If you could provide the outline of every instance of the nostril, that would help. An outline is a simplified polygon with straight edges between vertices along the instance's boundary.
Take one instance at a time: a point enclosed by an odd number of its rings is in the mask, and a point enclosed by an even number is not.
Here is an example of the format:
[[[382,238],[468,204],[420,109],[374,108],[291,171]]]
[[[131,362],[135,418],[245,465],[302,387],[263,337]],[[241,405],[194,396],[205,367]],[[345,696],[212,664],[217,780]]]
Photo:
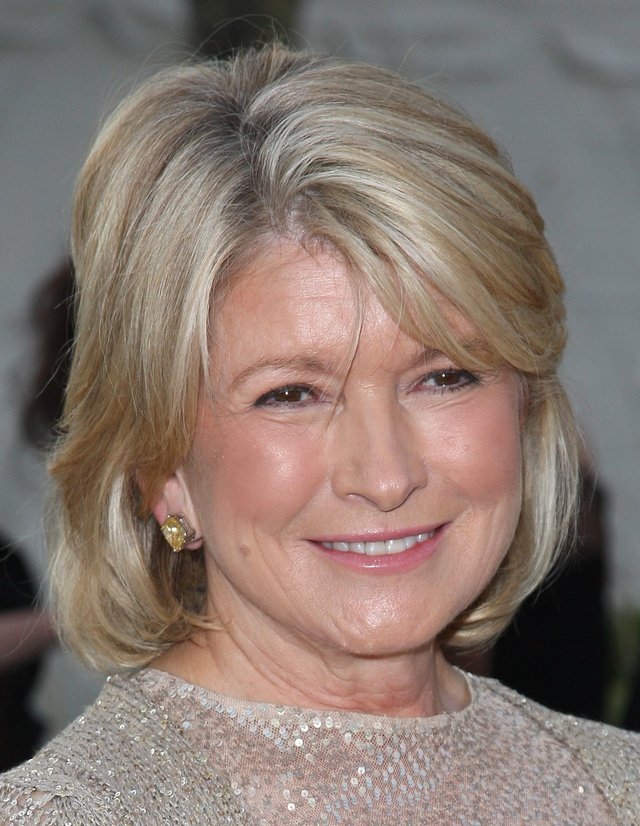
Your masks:
[[[423,488],[427,482],[427,475],[424,465],[417,463],[412,467],[408,463],[396,461],[393,465],[384,465],[369,459],[369,461],[340,468],[335,475],[333,487],[335,492],[342,497],[357,497],[367,500],[379,510],[385,512],[391,511],[403,505],[415,490]]]

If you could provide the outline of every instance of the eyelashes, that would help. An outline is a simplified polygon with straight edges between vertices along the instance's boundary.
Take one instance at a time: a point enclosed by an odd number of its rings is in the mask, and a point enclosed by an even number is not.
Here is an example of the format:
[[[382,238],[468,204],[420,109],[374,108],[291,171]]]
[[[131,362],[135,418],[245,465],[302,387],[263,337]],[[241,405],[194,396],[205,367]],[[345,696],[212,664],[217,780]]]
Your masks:
[[[475,374],[463,369],[453,368],[449,368],[442,370],[437,370],[429,372],[421,381],[422,385],[427,386],[440,393],[453,392],[468,386],[479,382],[479,377]]]
[[[320,398],[320,394],[311,387],[303,384],[290,384],[275,388],[260,396],[255,402],[255,406],[260,407],[275,407],[302,406],[310,402]]]
[[[324,392],[310,385],[293,383],[276,387],[261,395],[254,403],[254,407],[283,408],[299,408],[326,400]],[[418,392],[429,392],[441,395],[458,391],[475,384],[480,381],[478,376],[466,370],[452,367],[444,369],[434,370],[421,377],[413,386]]]

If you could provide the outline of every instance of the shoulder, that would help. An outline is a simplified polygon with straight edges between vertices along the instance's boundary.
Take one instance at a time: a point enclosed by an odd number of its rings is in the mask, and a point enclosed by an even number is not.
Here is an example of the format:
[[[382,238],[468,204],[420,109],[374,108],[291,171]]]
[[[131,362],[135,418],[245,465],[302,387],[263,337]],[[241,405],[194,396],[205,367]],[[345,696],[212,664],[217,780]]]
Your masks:
[[[552,711],[506,687],[494,680],[475,678],[476,685],[492,696],[495,700],[526,721],[537,731],[554,740],[573,755],[618,815],[621,823],[640,824],[640,733],[630,732],[608,725]]]
[[[0,777],[0,824],[41,824],[45,826],[69,825],[154,824],[164,819],[168,822],[181,822],[185,816],[193,824],[242,823],[242,813],[238,811],[229,784],[210,768],[206,755],[188,746],[180,730],[171,723],[165,708],[146,696],[135,676],[110,678],[95,703],[31,760]],[[212,808],[212,797],[218,804]]]

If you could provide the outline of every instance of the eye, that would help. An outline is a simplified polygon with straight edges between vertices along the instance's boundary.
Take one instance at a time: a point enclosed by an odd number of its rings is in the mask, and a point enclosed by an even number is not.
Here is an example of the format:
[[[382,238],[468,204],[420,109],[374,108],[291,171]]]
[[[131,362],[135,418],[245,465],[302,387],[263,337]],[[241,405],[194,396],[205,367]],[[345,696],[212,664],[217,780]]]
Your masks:
[[[258,398],[255,403],[255,407],[272,407],[301,406],[315,399],[317,395],[312,389],[305,385],[286,385],[269,391]]]
[[[432,371],[426,375],[422,381],[423,385],[438,392],[445,392],[459,390],[466,386],[477,383],[479,381],[478,377],[466,370],[451,367],[444,369]]]

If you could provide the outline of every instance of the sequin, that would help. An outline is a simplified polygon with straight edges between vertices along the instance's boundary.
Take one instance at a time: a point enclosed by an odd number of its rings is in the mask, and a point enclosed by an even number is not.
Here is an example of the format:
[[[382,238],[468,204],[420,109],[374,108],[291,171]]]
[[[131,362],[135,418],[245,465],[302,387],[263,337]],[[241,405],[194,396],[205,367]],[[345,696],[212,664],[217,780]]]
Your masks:
[[[464,824],[468,826],[565,823],[575,826],[640,823],[640,736],[554,714],[491,681],[469,678],[473,702],[461,712],[424,719],[390,718],[341,711],[321,712],[246,702],[209,692],[151,668],[132,676],[111,678],[95,705],[29,763],[0,778],[0,803],[7,823],[60,825],[137,824],[286,824],[291,826],[395,824]]]

